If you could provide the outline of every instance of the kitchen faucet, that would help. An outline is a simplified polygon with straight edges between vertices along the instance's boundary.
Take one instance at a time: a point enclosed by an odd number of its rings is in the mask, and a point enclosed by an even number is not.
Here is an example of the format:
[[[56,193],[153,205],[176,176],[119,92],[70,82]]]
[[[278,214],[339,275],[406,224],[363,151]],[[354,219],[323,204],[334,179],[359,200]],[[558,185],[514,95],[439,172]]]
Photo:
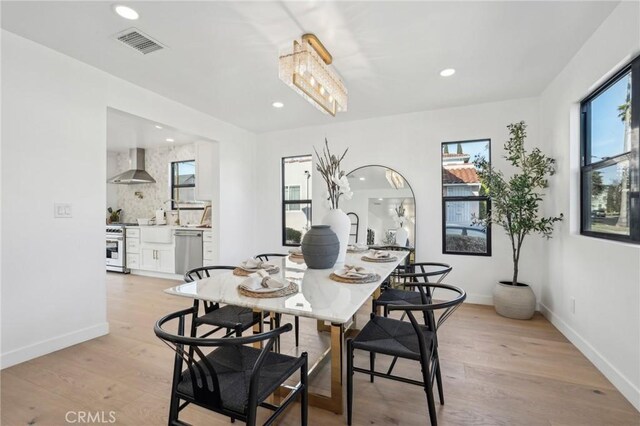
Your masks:
[[[175,224],[179,226],[180,226],[180,209],[178,200],[172,199],[168,199],[170,200],[166,200],[163,204],[165,204],[168,202],[174,202],[176,207],[177,213],[177,219]]]

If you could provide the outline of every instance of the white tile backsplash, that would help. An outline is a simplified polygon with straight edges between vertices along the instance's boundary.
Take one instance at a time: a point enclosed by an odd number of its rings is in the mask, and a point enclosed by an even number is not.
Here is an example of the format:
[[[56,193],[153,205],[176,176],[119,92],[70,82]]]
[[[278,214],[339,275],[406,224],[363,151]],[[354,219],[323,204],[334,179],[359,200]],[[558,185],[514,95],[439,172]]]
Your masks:
[[[164,202],[170,199],[170,163],[177,161],[195,160],[195,144],[189,144],[172,147],[165,147],[145,149],[145,169],[157,182],[153,184],[116,185],[117,189],[117,205],[112,208],[122,208],[121,221],[128,222],[136,222],[137,218],[150,218],[155,217],[155,211],[161,207],[168,211],[171,207],[170,202]],[[116,161],[116,168],[118,174],[130,169],[128,152],[119,152],[115,155],[108,155],[108,161]],[[203,210],[181,210],[180,215],[181,224],[194,223],[200,223]],[[136,196],[136,192],[141,192],[143,199]]]

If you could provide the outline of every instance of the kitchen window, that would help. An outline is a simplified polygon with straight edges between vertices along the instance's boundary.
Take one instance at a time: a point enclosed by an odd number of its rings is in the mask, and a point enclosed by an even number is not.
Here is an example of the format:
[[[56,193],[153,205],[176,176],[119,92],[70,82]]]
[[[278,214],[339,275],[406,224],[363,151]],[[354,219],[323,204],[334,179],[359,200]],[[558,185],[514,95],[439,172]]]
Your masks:
[[[474,140],[442,143],[441,154],[442,182],[442,249],[444,254],[455,254],[491,256],[491,228],[482,224],[481,220],[487,218],[490,213],[490,200],[484,193],[479,180],[474,162],[476,158],[484,157],[490,160],[490,139]]]
[[[172,201],[171,206],[174,211],[177,207],[176,202],[177,200],[180,210],[197,210],[204,209],[206,203],[196,200],[195,195],[196,183],[195,164],[195,160],[189,160],[185,161],[171,162],[171,189],[170,198],[176,201]]]
[[[300,245],[303,236],[310,229],[312,217],[312,170],[313,164],[311,155],[304,155],[302,156],[288,157],[282,158],[282,244],[285,246],[296,246]]]
[[[636,243],[640,243],[639,154],[640,94],[640,56],[608,80],[581,102],[581,234],[594,237]]]

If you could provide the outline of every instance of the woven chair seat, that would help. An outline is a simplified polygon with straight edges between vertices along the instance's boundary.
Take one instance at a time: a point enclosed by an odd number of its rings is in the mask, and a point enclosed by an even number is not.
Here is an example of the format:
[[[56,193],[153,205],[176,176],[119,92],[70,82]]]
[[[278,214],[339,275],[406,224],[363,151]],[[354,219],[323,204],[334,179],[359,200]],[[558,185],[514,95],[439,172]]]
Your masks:
[[[419,292],[415,291],[398,289],[387,289],[376,299],[376,303],[380,305],[391,304],[410,304],[415,305],[423,303]]]
[[[247,346],[232,346],[228,347],[220,347],[205,357],[217,373],[222,405],[225,409],[244,414],[248,403],[249,382],[252,370],[261,351],[255,348]],[[300,359],[270,351],[259,373],[258,404],[263,402],[273,392],[302,365]],[[178,392],[189,397],[193,397],[192,379],[188,370],[183,370],[181,381],[178,386]],[[206,375],[207,390],[211,391],[213,386],[210,376]],[[202,385],[202,378],[198,376],[197,381],[200,388]],[[197,363],[202,365],[202,360]]]
[[[407,359],[420,360],[420,353],[419,344],[416,332],[411,323],[391,318],[376,316],[365,325],[365,326],[353,340],[353,347],[367,351],[374,352]],[[420,326],[427,345],[427,349],[430,349],[433,342],[434,333],[428,330],[426,326]]]
[[[196,324],[205,324],[232,329],[238,324],[241,324],[243,330],[260,321],[260,312],[255,312],[249,308],[240,307],[238,306],[227,305],[216,309],[196,318]]]

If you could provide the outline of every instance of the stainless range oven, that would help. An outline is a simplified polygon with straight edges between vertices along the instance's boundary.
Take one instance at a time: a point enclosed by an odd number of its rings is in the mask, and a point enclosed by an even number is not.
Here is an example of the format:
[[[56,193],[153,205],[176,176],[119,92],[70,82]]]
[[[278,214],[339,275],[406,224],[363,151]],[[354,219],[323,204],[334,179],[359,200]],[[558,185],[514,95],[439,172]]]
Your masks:
[[[124,273],[128,273],[129,271],[126,267],[125,242],[125,228],[121,225],[107,225],[106,230],[106,269],[109,271],[115,271]]]

